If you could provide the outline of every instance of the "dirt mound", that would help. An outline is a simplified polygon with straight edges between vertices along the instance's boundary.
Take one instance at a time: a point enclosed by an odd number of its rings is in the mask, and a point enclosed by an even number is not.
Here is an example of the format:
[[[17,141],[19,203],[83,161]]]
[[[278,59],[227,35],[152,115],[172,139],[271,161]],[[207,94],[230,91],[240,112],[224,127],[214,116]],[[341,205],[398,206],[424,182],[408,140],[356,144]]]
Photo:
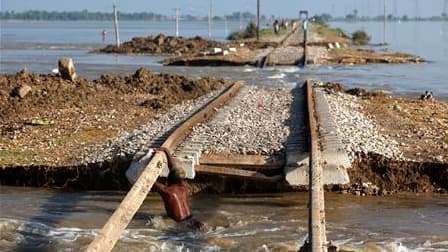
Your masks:
[[[25,71],[10,75],[0,75],[0,166],[29,164],[38,165],[65,165],[68,158],[79,155],[85,146],[99,143],[116,136],[122,132],[132,130],[143,124],[148,123],[155,114],[169,109],[172,105],[204,95],[225,85],[227,81],[208,78],[196,79],[170,74],[157,74],[144,69],[139,69],[132,75],[126,76],[104,75],[95,80],[91,80],[80,78],[73,82],[64,80],[56,75],[42,75],[29,73]]]
[[[136,104],[141,104],[148,100],[158,99],[159,104],[158,108],[166,108],[171,104],[178,103],[183,100],[196,98],[221,87],[226,81],[204,78],[196,80],[182,76],[170,74],[163,74],[154,73],[144,69],[139,69],[132,75],[125,77],[107,74],[103,75],[98,79],[92,81],[81,78],[74,82],[64,80],[55,75],[40,75],[23,72],[13,75],[0,75],[0,88],[2,92],[0,95],[0,118],[3,124],[10,121],[14,121],[23,114],[27,114],[32,111],[37,112],[44,110],[75,108],[83,108],[87,106],[97,105],[97,107],[102,107],[119,100],[123,100],[124,96],[129,95],[140,96],[145,100]],[[17,89],[24,85],[31,86],[31,91],[25,97],[21,98],[15,94]]]
[[[97,52],[106,53],[141,54],[157,55],[166,54],[192,54],[212,48],[217,47],[223,47],[227,44],[220,42],[204,39],[198,36],[193,38],[188,38],[169,36],[161,34],[156,36],[142,37],[135,37],[130,41],[123,43],[119,48],[115,45],[109,45]]]

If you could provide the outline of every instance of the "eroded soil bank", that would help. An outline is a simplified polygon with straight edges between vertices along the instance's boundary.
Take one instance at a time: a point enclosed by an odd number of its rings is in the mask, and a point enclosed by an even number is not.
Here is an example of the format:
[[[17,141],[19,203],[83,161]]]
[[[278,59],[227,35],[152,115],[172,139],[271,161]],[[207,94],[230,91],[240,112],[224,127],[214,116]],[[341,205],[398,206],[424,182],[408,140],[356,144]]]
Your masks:
[[[23,72],[13,75],[0,75],[2,90],[0,115],[2,119],[0,145],[0,185],[55,187],[80,190],[129,190],[129,184],[124,175],[132,157],[132,153],[113,153],[112,158],[107,158],[102,161],[82,162],[77,158],[91,146],[115,138],[122,132],[127,132],[151,120],[158,121],[172,106],[189,99],[193,99],[226,85],[226,81],[210,79],[195,80],[175,75],[157,74],[141,69],[133,75],[124,77],[107,75],[95,80],[80,79],[74,82],[66,81],[55,75],[39,75]],[[442,102],[391,97],[381,93],[373,93],[358,89],[346,90],[340,85],[334,84],[328,88],[336,98],[335,102],[353,104],[351,108],[367,115],[381,127],[385,140],[395,139],[405,155],[396,157],[365,152],[356,153],[349,173],[352,183],[346,186],[334,186],[327,189],[362,195],[384,195],[400,192],[427,192],[446,193],[448,189],[448,168],[446,142],[447,127],[446,104]],[[257,181],[200,175],[191,183],[193,192],[206,191],[220,193],[280,192],[307,189],[289,187],[283,183],[261,183]],[[29,85],[32,89],[21,99],[17,88]],[[282,169],[271,170],[269,176],[283,173]],[[191,103],[189,107],[197,106]]]
[[[396,160],[372,153],[367,154],[358,153],[352,167],[348,171],[351,182],[350,185],[333,188],[345,193],[347,192],[359,195],[377,195],[381,196],[401,192],[424,193],[432,192],[437,193],[448,193],[448,163],[434,162],[423,162]]]
[[[359,153],[352,166],[348,171],[351,183],[347,185],[338,185],[326,186],[326,190],[353,194],[361,196],[369,195],[382,196],[403,192],[422,193],[448,193],[448,163],[420,162],[393,160],[380,155],[371,153],[367,155]],[[128,190],[130,185],[126,178],[125,173],[131,162],[131,157],[122,157],[100,163],[68,167],[25,166],[7,167],[0,168],[0,185],[62,188],[73,190]],[[251,180],[204,175],[198,175],[194,181],[190,181],[191,193],[205,192],[214,193],[270,193],[277,192],[302,191],[308,189],[304,187],[292,188],[284,183],[268,183]],[[269,175],[276,172],[281,174],[281,170],[276,171],[272,170]]]

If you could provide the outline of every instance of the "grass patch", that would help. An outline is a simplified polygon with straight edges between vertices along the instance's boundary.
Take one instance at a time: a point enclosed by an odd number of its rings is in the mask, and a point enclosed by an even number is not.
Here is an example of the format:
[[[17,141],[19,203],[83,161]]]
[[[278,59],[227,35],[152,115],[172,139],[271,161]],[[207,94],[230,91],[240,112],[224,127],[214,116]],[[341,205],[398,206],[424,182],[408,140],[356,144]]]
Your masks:
[[[59,135],[55,135],[49,139],[45,139],[52,142],[57,145],[63,145],[75,141],[75,142],[94,143],[110,138],[117,137],[118,131],[114,129],[105,129],[93,127],[89,128],[85,128],[77,130],[78,131],[64,133]]]
[[[247,26],[245,30],[232,32],[227,38],[228,40],[237,41],[245,40],[246,41],[252,40],[256,38],[256,34],[257,28],[255,23],[254,22],[250,22]],[[264,38],[278,36],[286,34],[289,30],[281,29],[278,34],[275,34],[275,32],[273,28],[262,28],[264,29],[260,29],[260,38],[262,39]]]
[[[446,136],[442,139],[444,143],[448,144],[448,135],[444,135]]]
[[[315,23],[311,23],[310,25],[310,29],[311,31],[316,33],[322,37],[328,40],[342,39],[346,39],[350,38],[342,29],[338,28],[332,28],[327,25]]]
[[[0,166],[21,165],[27,165],[31,164],[36,165],[40,165],[43,163],[35,158],[39,157],[39,153],[38,153],[33,150],[23,149],[15,149],[13,150],[0,150]]]

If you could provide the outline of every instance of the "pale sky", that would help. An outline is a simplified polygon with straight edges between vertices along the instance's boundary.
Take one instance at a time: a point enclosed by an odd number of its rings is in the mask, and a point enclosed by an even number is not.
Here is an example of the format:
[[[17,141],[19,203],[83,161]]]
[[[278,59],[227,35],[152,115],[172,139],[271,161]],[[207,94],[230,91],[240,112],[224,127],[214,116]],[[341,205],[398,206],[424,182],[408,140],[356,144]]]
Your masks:
[[[261,0],[261,14],[290,17],[294,17],[298,15],[299,10],[304,9],[310,10],[310,15],[324,13],[329,13],[335,16],[343,16],[357,8],[359,15],[375,16],[383,13],[383,4],[384,0]],[[0,9],[4,11],[8,10],[21,11],[33,9],[55,11],[69,11],[86,9],[90,11],[100,11],[102,12],[111,11],[113,0],[15,0],[0,0]],[[199,15],[203,16],[207,15],[210,0],[115,0],[120,11],[127,12],[138,12],[143,11],[159,13],[167,15],[173,14],[173,8],[180,7],[183,14]],[[423,17],[441,15],[444,5],[444,0],[387,0],[388,10],[388,14],[402,15],[407,14],[411,17],[417,15]],[[214,9],[214,15],[221,15],[239,11],[249,11],[255,14],[256,4],[256,0],[213,0]]]

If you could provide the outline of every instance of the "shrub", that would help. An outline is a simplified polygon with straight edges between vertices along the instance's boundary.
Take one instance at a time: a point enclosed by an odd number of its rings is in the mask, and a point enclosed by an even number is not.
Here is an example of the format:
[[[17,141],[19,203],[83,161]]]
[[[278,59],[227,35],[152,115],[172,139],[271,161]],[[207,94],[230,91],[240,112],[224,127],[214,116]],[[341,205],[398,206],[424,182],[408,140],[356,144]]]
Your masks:
[[[328,27],[327,21],[328,23],[329,19],[327,16],[321,15],[316,15],[311,18],[312,22],[313,22],[320,25],[327,27]]]
[[[257,28],[255,23],[254,22],[250,22],[244,31],[237,31],[230,34],[227,39],[230,40],[238,40],[251,38],[255,38],[256,36]]]
[[[352,34],[352,38],[353,44],[358,45],[365,45],[369,43],[371,39],[371,38],[365,31],[361,30],[357,30]]]

